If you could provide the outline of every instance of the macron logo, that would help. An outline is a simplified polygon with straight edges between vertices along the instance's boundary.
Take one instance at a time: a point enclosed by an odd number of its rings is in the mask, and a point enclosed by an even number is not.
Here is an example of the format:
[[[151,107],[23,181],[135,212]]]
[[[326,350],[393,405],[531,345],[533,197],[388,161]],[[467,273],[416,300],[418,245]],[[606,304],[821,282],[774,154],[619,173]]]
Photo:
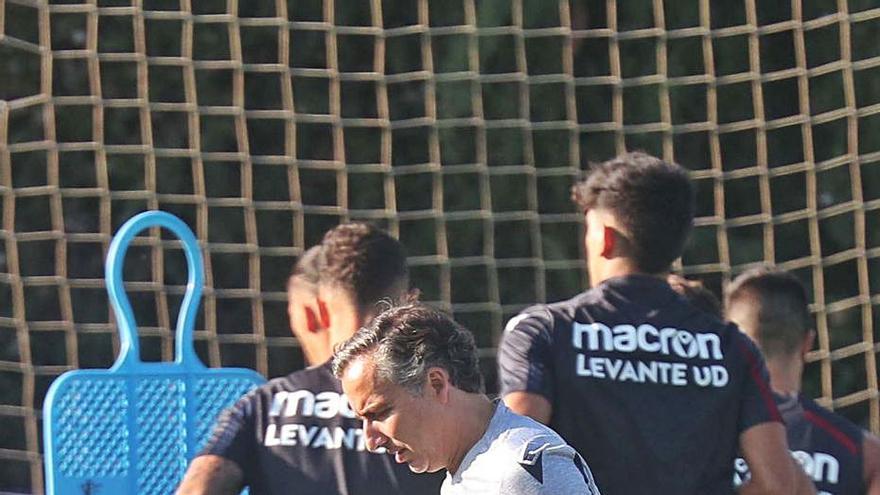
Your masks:
[[[307,389],[290,392],[281,391],[274,395],[268,417],[291,417],[295,416],[306,417],[315,417],[327,419],[342,415],[347,418],[354,418],[355,414],[351,407],[348,399],[345,395],[331,391],[326,391],[315,394]]]
[[[808,452],[800,450],[791,451],[792,457],[796,460],[810,478],[817,483],[824,483],[834,485],[840,483],[840,464],[837,458],[830,454],[819,452]],[[736,458],[734,464],[735,473],[734,476],[734,486],[739,486],[750,478],[750,471],[747,463],[741,458]],[[819,492],[820,495],[825,492]]]
[[[696,333],[669,327],[659,329],[650,324],[632,325],[627,324],[610,327],[601,323],[584,324],[575,322],[572,328],[572,346],[579,351],[575,363],[575,375],[596,379],[638,383],[651,383],[683,387],[691,385],[702,387],[721,388],[727,386],[730,378],[729,373],[723,365],[723,354],[720,337],[713,333]],[[700,359],[709,363],[691,364],[676,362],[675,358]],[[603,351],[630,355],[605,357],[594,353]]]
[[[636,326],[627,324],[610,327],[601,323],[582,324],[575,322],[573,326],[572,341],[573,348],[594,351],[613,351],[629,353],[640,351],[653,354],[670,355],[688,359],[697,358],[705,360],[723,360],[720,337],[712,333],[695,333],[668,327],[659,329],[649,324],[643,324]]]

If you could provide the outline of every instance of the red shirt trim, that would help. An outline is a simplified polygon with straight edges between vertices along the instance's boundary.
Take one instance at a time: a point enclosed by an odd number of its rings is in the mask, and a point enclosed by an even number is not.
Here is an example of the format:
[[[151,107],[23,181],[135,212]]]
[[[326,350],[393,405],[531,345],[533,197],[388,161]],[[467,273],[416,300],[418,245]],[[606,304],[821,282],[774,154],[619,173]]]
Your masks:
[[[739,340],[739,345],[748,362],[750,375],[757,385],[761,396],[769,413],[772,420],[784,423],[770,389],[769,385],[764,378],[761,373],[758,359],[748,346],[743,342]]]
[[[817,426],[823,429],[854,455],[857,455],[858,451],[858,447],[855,442],[839,429],[824,418],[809,410],[805,410],[804,413],[805,418]]]

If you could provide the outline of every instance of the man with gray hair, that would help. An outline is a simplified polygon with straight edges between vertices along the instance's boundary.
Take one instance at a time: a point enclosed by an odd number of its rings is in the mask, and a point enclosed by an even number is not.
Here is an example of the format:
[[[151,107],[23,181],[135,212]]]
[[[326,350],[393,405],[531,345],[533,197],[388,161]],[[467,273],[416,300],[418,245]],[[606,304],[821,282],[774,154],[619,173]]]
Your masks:
[[[441,491],[442,495],[463,494],[598,494],[592,475],[580,455],[551,429],[529,418],[513,413],[502,403],[493,404],[484,393],[474,338],[469,332],[443,313],[419,303],[388,309],[337,349],[333,362],[333,372],[339,378],[357,416],[361,418],[367,449],[372,450],[383,448],[399,463],[405,463],[416,473],[435,472],[445,468],[447,472]]]

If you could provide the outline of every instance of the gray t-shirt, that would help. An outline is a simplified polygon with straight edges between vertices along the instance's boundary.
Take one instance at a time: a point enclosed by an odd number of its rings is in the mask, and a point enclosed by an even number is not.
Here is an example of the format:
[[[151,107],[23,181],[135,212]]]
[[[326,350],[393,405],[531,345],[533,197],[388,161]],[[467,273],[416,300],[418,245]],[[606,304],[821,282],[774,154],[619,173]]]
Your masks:
[[[599,495],[591,472],[580,455],[550,428],[529,418],[515,414],[500,401],[485,433],[467,453],[455,475],[448,472],[441,489],[441,495],[482,495],[487,494],[522,495]]]

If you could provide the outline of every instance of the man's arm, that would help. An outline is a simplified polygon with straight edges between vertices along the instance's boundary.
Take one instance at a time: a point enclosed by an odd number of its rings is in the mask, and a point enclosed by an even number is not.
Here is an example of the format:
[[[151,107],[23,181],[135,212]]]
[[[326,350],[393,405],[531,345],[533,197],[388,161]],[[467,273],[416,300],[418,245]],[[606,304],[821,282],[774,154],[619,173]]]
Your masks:
[[[756,495],[760,494],[777,495],[808,495],[815,494],[815,488],[805,473],[797,464],[790,454],[787,443],[785,427],[779,422],[766,422],[751,427],[739,435],[740,449],[750,469],[752,477],[739,488],[740,495]]]
[[[514,412],[518,414],[528,416],[544,424],[548,424],[552,415],[552,405],[544,396],[529,392],[523,392],[512,392],[504,396],[504,403]]]
[[[553,326],[553,315],[545,308],[536,307],[526,311],[511,319],[506,326],[498,349],[498,362],[500,393],[506,405],[516,413],[528,416],[544,424],[548,424],[552,414],[553,384],[553,362],[551,333]]]
[[[742,485],[739,494],[815,494],[815,488],[803,470],[790,454],[784,422],[775,403],[769,384],[769,374],[760,351],[754,342],[734,327],[733,338],[737,340],[737,344],[746,365],[746,371],[741,400],[738,430],[740,451],[751,472],[751,479]]]
[[[178,495],[200,495],[204,494],[237,495],[244,486],[246,472],[248,479],[254,476],[254,461],[257,445],[254,432],[255,424],[254,416],[255,410],[254,402],[257,398],[258,389],[247,394],[221,413],[207,442],[199,454],[192,460],[176,493]]]
[[[237,495],[243,487],[243,472],[235,462],[217,455],[203,455],[195,458],[190,465],[175,495]]]
[[[880,495],[880,438],[866,431],[863,437],[863,464],[864,480],[866,491],[866,495]]]

